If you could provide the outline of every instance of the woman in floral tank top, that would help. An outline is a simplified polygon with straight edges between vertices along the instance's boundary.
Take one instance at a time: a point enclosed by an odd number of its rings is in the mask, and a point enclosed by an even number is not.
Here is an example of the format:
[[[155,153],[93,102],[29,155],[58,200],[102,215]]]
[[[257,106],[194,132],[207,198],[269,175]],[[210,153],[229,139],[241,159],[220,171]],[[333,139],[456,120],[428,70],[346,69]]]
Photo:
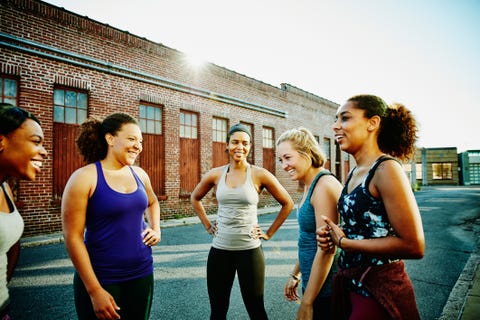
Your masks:
[[[409,278],[405,271],[402,259],[421,259],[424,254],[424,236],[420,213],[409,182],[399,161],[408,159],[414,153],[414,144],[417,138],[417,127],[411,112],[402,105],[396,104],[389,107],[381,98],[371,95],[358,95],[349,99],[337,112],[337,120],[333,127],[336,139],[342,150],[352,155],[355,159],[357,165],[350,173],[339,200],[338,207],[342,222],[341,228],[325,216],[326,226],[317,230],[318,245],[324,250],[337,246],[342,249],[338,262],[338,272],[334,278],[333,293],[335,319],[419,319],[413,287]]]

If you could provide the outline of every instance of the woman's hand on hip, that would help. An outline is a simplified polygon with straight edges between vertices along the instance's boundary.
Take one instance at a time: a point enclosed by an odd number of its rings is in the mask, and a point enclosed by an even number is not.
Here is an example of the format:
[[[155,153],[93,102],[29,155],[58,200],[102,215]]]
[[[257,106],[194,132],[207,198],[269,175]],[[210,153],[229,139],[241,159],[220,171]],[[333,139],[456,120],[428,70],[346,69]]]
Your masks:
[[[152,246],[158,244],[161,240],[161,232],[157,232],[150,228],[146,228],[142,233],[143,241],[144,244],[148,246]]]

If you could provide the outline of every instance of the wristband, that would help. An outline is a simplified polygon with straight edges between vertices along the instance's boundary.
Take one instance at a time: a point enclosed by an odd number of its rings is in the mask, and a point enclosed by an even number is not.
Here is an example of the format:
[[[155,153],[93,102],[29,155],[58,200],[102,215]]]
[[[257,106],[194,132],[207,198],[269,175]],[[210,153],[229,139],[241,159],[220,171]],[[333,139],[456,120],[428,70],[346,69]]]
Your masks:
[[[297,281],[300,281],[300,278],[296,275],[292,273],[290,274],[293,279]]]
[[[341,236],[339,239],[338,244],[339,248],[342,249],[341,242],[344,237],[345,239],[345,236]]]

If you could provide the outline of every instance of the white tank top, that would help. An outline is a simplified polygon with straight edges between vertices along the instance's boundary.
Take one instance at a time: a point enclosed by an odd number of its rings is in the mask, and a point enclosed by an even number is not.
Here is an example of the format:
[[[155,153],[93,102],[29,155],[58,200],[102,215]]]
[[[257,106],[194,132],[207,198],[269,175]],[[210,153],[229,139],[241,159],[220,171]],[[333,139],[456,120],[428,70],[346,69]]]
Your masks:
[[[24,223],[22,218],[14,204],[14,203],[5,190],[4,182],[1,186],[0,192],[3,192],[12,212],[0,212],[0,309],[9,302],[9,297],[7,285],[7,253],[13,244],[15,244],[20,238],[23,232],[24,227]]]
[[[245,250],[257,248],[261,245],[260,239],[252,239],[251,232],[254,226],[258,224],[257,207],[259,200],[259,196],[253,183],[251,175],[251,166],[247,166],[247,173],[245,182],[243,185],[232,188],[226,185],[225,181],[229,165],[226,165],[224,169],[216,190],[216,196],[218,203],[218,230],[217,234],[213,239],[213,247],[225,250]]]

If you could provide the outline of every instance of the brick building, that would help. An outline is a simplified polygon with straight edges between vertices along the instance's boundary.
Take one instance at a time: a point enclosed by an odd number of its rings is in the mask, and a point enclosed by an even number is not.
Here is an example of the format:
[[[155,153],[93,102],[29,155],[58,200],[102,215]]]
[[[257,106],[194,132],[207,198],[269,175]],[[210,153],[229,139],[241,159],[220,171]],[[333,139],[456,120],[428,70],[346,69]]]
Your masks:
[[[189,194],[206,171],[227,161],[224,155],[226,132],[231,125],[241,122],[251,126],[254,139],[251,161],[272,171],[286,188],[297,197],[298,186],[288,178],[275,160],[275,138],[284,131],[293,127],[304,126],[311,130],[325,150],[328,158],[327,165],[342,181],[349,169],[349,158],[335,146],[331,128],[338,104],[287,84],[276,87],[216,65],[208,64],[200,70],[189,67],[185,62],[184,53],[41,1],[29,0],[1,0],[0,5],[0,76],[2,101],[11,102],[34,113],[42,122],[49,159],[35,182],[11,181],[15,191],[16,202],[24,218],[26,236],[61,230],[60,205],[63,189],[70,174],[83,163],[76,150],[74,140],[78,126],[88,116],[104,116],[116,111],[128,112],[140,120],[144,141],[144,149],[138,162],[149,174],[161,205],[162,219],[176,218],[195,214],[189,202]],[[215,199],[210,195],[204,200],[208,211],[216,210]],[[273,199],[267,194],[261,194],[261,206],[270,205]]]

